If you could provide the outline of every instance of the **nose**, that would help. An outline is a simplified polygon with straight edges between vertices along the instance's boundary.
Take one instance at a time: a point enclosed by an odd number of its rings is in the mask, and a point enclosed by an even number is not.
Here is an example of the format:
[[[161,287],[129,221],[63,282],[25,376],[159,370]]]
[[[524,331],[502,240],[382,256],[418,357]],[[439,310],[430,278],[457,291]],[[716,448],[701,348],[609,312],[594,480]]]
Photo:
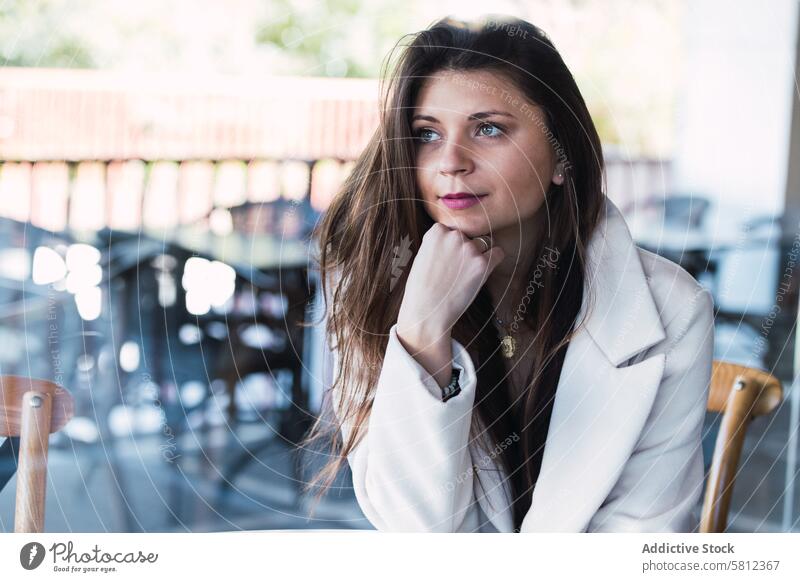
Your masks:
[[[473,170],[474,166],[471,153],[468,148],[456,140],[447,140],[440,150],[439,169],[440,174],[445,175],[468,174]]]

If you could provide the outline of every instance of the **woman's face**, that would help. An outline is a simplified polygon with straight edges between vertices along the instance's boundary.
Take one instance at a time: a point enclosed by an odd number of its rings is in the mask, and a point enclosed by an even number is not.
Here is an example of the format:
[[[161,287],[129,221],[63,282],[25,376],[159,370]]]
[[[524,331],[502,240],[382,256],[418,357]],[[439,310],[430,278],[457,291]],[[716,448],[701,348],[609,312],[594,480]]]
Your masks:
[[[516,86],[495,73],[484,71],[464,72],[442,71],[428,78],[422,86],[412,114],[412,131],[416,139],[416,179],[425,208],[432,219],[472,237],[512,227],[517,230],[520,224],[532,218],[543,204],[545,194],[552,182],[561,183],[563,178],[553,176],[557,171],[554,150],[548,141],[543,111],[527,99]],[[473,196],[459,202],[443,198],[450,193],[467,193]]]

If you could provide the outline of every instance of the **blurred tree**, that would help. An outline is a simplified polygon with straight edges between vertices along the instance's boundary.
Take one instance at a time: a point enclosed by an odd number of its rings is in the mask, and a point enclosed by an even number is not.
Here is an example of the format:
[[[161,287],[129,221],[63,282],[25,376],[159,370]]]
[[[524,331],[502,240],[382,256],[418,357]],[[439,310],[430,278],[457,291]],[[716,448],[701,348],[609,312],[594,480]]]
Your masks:
[[[382,58],[402,36],[414,30],[409,17],[411,11],[398,11],[396,2],[388,0],[378,0],[366,4],[360,0],[320,0],[312,2],[299,2],[295,0],[273,0],[270,4],[269,15],[257,25],[256,39],[258,43],[271,46],[305,65],[307,75],[345,77],[378,77]]]
[[[3,0],[0,4],[0,59],[3,66],[15,66],[73,68],[91,68],[97,66],[90,54],[88,45],[79,35],[64,24],[77,6],[63,1],[33,0]]]

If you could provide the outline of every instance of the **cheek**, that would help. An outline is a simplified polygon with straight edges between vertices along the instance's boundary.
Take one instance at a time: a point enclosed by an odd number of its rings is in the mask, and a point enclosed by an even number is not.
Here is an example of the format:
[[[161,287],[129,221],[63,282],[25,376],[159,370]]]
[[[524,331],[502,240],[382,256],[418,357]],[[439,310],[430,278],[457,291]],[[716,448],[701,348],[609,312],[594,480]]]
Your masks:
[[[430,160],[424,156],[417,156],[415,163],[415,176],[418,186],[426,198],[433,196],[432,191],[435,176],[435,172],[431,165]]]
[[[499,163],[502,169],[499,175],[508,183],[508,188],[516,193],[526,192],[529,196],[533,194],[540,198],[550,185],[550,180],[552,176],[548,174],[548,162],[537,153],[527,156],[518,150],[504,157]]]
[[[514,204],[508,204],[512,209],[515,205],[521,214],[526,217],[538,210],[544,200],[544,192],[550,183],[545,180],[542,169],[531,166],[535,161],[519,156],[513,159],[510,155],[503,164],[502,168],[498,168],[497,179],[501,181],[500,186],[507,197],[514,200]]]

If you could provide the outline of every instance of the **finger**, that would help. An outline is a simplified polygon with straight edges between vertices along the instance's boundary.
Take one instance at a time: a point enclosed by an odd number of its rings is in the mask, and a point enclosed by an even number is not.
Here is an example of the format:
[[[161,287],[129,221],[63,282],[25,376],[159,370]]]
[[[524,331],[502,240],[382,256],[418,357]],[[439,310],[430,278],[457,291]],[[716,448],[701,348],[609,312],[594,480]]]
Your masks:
[[[488,259],[482,275],[482,281],[481,286],[486,282],[493,271],[505,257],[504,251],[499,247],[493,247],[483,255]]]
[[[500,246],[495,246],[485,253],[489,258],[487,266],[487,271],[490,273],[499,265],[506,256],[505,252],[503,250]]]

